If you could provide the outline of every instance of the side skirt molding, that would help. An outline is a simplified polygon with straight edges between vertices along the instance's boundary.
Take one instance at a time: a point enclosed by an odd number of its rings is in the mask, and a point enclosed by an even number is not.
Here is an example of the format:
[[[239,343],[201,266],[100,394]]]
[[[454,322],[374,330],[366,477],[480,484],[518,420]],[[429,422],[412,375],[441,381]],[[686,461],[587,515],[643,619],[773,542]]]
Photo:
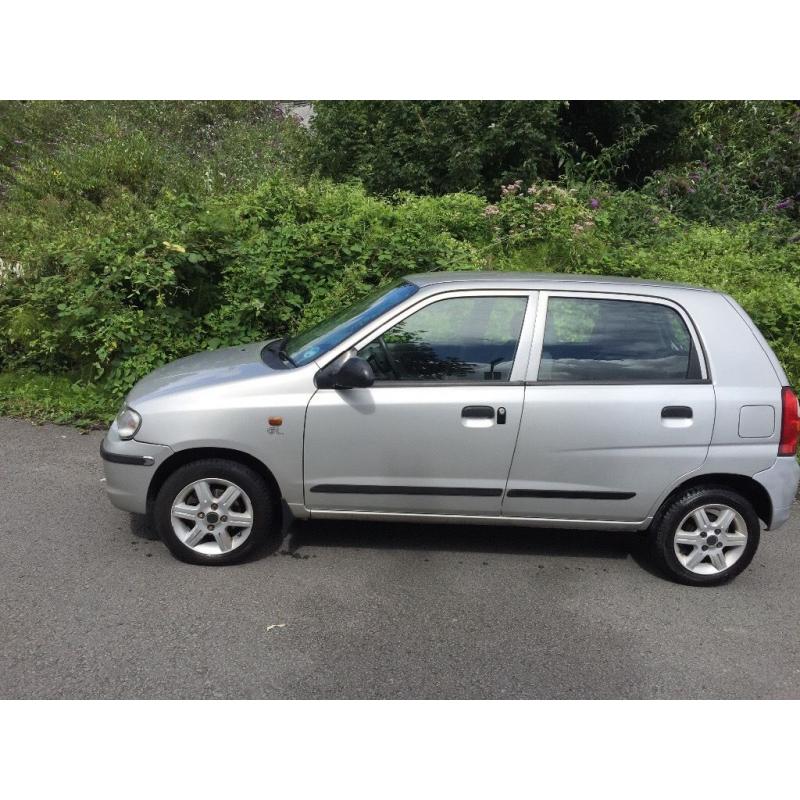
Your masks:
[[[599,520],[502,516],[435,514],[420,514],[400,512],[381,512],[350,510],[315,510],[308,511],[309,519],[327,519],[432,523],[443,524],[475,524],[585,530],[602,530],[626,532],[646,529],[651,522],[652,516],[640,521]]]

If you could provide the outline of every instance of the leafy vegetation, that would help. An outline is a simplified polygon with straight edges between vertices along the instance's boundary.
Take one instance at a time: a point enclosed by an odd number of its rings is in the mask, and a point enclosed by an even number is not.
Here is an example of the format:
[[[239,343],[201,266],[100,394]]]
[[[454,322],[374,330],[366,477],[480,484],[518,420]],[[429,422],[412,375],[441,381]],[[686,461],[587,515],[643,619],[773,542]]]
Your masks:
[[[64,376],[39,375],[31,373],[16,372],[12,373],[0,373],[0,415],[25,418],[35,421],[46,421],[61,424],[72,424],[82,428],[98,427],[109,421],[118,409],[121,399],[101,385],[88,383],[78,383]]]
[[[558,144],[560,102],[469,101],[444,103],[440,102],[335,101],[317,103],[312,136],[307,151],[310,165],[323,175],[339,180],[358,177],[371,193],[388,194],[401,190],[424,194],[442,194],[461,190],[476,191],[491,197],[497,193],[501,182],[549,173]]]
[[[400,103],[384,101],[329,101],[316,104],[313,130],[306,149],[307,162],[321,174],[339,181],[357,177],[372,193],[389,194],[399,190],[438,194],[459,191],[476,191],[495,200],[502,184],[513,180],[556,179],[565,175],[575,179],[610,178],[623,187],[642,181],[655,169],[680,157],[679,135],[688,118],[691,105],[685,102],[599,101],[409,101]]]
[[[796,382],[800,377],[800,358],[794,334],[800,322],[800,116],[796,105],[784,103],[320,103],[310,132],[274,103],[89,103],[0,103],[0,413],[87,424],[107,419],[135,380],[158,365],[191,352],[293,332],[396,277],[412,272],[455,269],[529,270],[623,275],[702,284],[729,292],[751,313]]]

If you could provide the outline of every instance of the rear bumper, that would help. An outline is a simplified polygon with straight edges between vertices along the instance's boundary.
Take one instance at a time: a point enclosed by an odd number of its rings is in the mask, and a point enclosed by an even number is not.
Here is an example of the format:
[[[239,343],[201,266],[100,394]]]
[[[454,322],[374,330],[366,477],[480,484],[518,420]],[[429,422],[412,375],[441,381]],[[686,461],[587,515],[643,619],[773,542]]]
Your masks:
[[[147,512],[147,498],[149,486],[156,469],[172,452],[170,447],[138,442],[134,440],[121,441],[113,424],[101,445],[100,451],[105,475],[105,490],[112,504],[125,511],[142,514]]]
[[[771,500],[772,508],[772,517],[768,526],[768,530],[774,530],[782,526],[789,518],[800,480],[800,466],[796,458],[784,457],[778,457],[772,467],[754,475],[754,479],[766,488]]]

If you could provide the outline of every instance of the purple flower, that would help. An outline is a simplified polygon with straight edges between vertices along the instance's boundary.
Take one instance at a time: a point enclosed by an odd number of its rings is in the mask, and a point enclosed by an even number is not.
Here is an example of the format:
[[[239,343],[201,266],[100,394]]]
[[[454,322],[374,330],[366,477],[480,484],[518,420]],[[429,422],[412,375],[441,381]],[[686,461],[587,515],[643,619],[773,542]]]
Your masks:
[[[589,201],[589,205],[591,209],[595,210],[599,208],[600,206],[600,201],[596,198],[592,197]]]
[[[793,204],[792,198],[786,198],[776,204],[775,209],[783,210],[791,208]]]

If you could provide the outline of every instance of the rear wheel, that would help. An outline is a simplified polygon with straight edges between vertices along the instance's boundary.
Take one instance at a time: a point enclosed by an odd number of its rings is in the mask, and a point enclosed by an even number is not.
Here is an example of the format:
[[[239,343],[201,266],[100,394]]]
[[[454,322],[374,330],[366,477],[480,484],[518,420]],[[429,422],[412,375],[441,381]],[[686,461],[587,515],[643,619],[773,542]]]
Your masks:
[[[153,507],[155,526],[163,541],[175,556],[190,563],[216,565],[239,562],[266,545],[278,546],[280,542],[280,527],[276,510],[276,501],[264,479],[252,469],[237,462],[223,459],[203,459],[182,466],[169,476],[159,491]]]
[[[667,501],[667,505],[651,533],[651,546],[655,561],[673,579],[686,584],[701,586],[720,584],[736,576],[746,568],[755,554],[760,539],[760,522],[750,502],[737,492],[722,487],[700,486],[689,490]]]

